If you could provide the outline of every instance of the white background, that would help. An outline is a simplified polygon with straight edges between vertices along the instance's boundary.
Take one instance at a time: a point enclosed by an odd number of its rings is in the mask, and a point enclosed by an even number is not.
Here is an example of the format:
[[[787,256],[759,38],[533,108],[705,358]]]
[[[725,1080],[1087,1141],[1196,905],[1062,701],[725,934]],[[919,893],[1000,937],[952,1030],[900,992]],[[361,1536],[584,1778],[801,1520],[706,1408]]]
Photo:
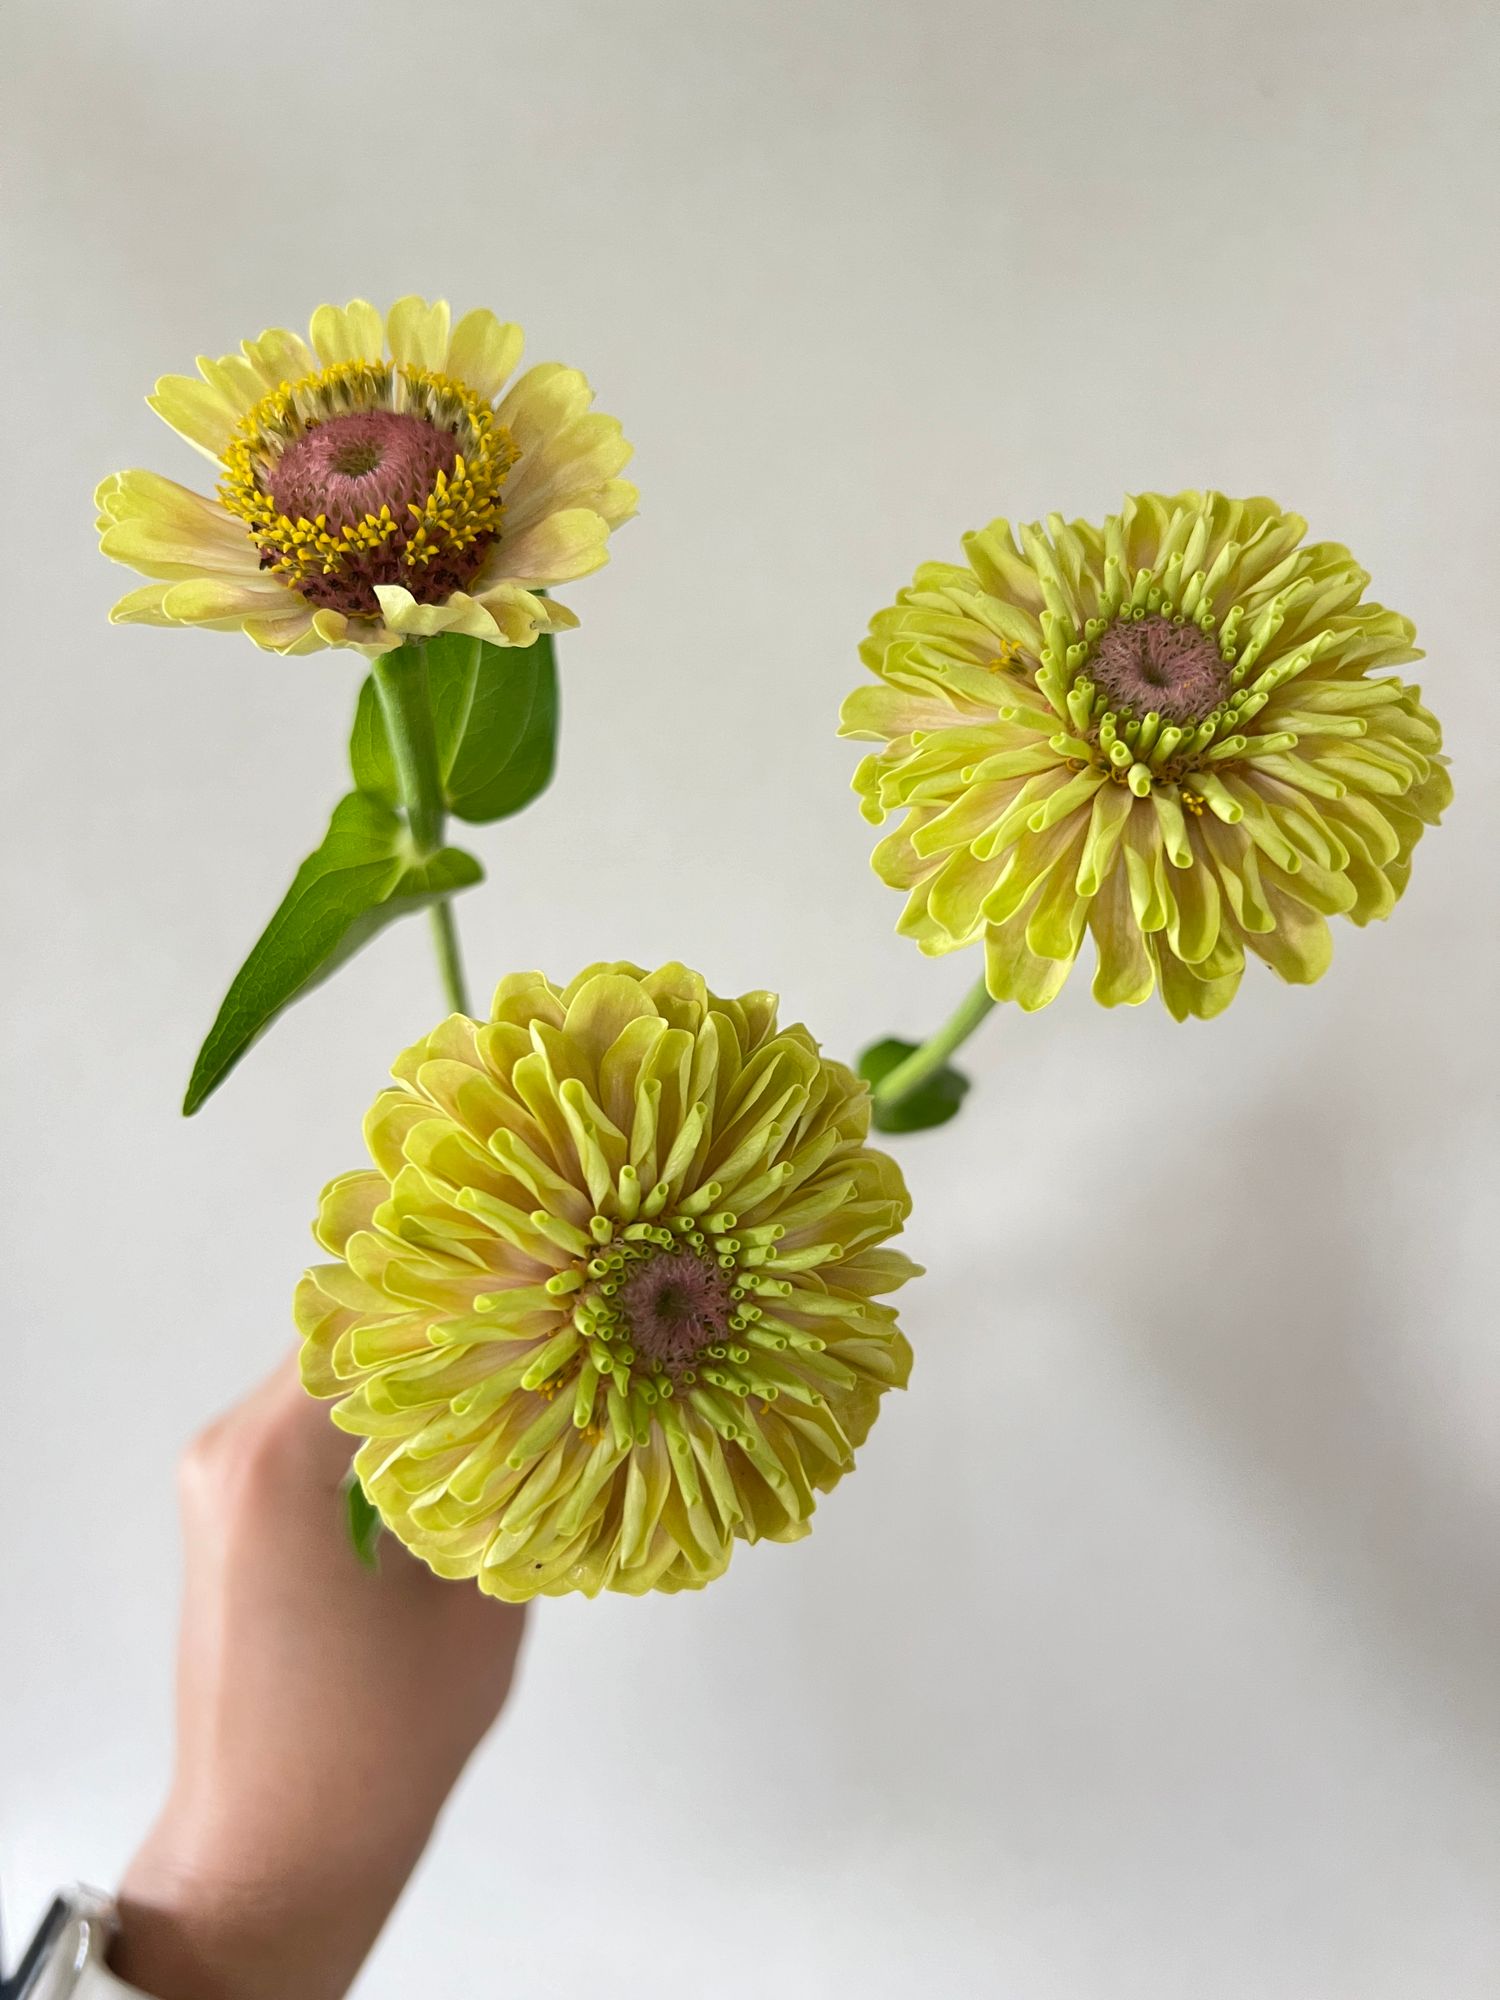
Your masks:
[[[1094,1007],[1083,978],[1044,1016],[998,1015],[972,1050],[972,1106],[950,1132],[897,1142],[917,1201],[908,1243],[933,1274],[905,1295],[918,1368],[806,1545],[748,1551],[704,1597],[544,1605],[511,1715],[477,1761],[361,1989],[362,1995],[993,1996],[1054,2000],[1477,2000],[1500,1991],[1500,1359],[1495,1300],[1496,406],[1499,18],[1478,3],[996,0],[224,6],[11,0],[4,29],[6,534],[3,768],[4,1365],[0,1380],[0,1858],[13,1934],[63,1877],[115,1878],[165,1775],[176,1560],[172,1465],[182,1439],[280,1354],[318,1186],[359,1159],[358,1120],[390,1057],[441,1011],[420,927],[396,929],[275,1031],[195,1122],[175,1115],[190,1059],[229,977],[336,797],[357,659],[275,660],[226,635],[106,628],[106,605],[131,582],[93,552],[89,490],[119,465],[206,473],[141,402],[153,378],[330,299],[438,292],[524,322],[531,355],[582,365],[637,444],[642,506],[607,571],[574,589],[559,780],[524,819],[477,834],[491,877],[460,909],[478,985],[509,969],[684,956],[723,990],[772,984],[835,1052],[937,1021],[978,965],[925,961],[892,933],[899,900],[874,880],[834,721],[866,620],[922,560],[995,514],[1105,513],[1128,486],[1269,491],[1356,552],[1429,649],[1422,681],[1449,734],[1459,797],[1389,925],[1340,930],[1333,973],[1311,992],[1255,975],[1216,1024]]]

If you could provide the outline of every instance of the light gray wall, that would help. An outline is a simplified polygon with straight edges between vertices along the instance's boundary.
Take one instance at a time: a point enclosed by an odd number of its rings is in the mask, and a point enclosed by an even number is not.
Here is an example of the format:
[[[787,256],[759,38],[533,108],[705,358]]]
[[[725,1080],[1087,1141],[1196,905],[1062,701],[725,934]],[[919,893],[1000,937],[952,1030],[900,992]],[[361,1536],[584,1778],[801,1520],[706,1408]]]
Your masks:
[[[1475,2000],[1500,1992],[1500,1360],[1495,1301],[1496,188],[1500,21],[1486,5],[1355,0],[644,4],[207,5],[11,0],[4,32],[7,505],[3,743],[4,1374],[0,1376],[0,1859],[14,1928],[67,1875],[111,1879],[151,1810],[165,1767],[176,1557],[171,1465],[181,1439],[281,1352],[317,1188],[359,1157],[358,1120],[391,1055],[439,1012],[421,931],[396,931],[280,1028],[196,1123],[174,1105],[223,986],[335,796],[357,660],[274,661],[234,637],[105,628],[123,578],[93,553],[88,491],[118,465],[204,473],[142,405],[152,378],[332,298],[436,292],[522,320],[533,357],[576,361],[637,443],[642,515],[574,599],[561,775],[537,810],[479,837],[492,879],[461,911],[481,986],[506,969],[685,955],[723,988],[772,984],[836,1051],[936,1021],[976,967],[925,961],[892,934],[898,899],[874,881],[834,718],[866,619],[915,566],[997,511],[1105,513],[1129,486],[1270,491],[1359,552],[1382,598],[1418,620],[1459,794],[1389,926],[1340,931],[1333,975],[1309,993],[1250,977],[1230,1016],[1207,1027],[1094,1008],[1082,980],[1045,1016],[991,1022],[971,1111],[949,1135],[900,1142],[917,1203],[909,1244],[933,1275],[905,1296],[919,1367],[808,1545],[748,1551],[704,1598],[545,1606],[510,1721],[480,1757],[362,1990],[364,1995],[1009,1996],[1030,2000]]]

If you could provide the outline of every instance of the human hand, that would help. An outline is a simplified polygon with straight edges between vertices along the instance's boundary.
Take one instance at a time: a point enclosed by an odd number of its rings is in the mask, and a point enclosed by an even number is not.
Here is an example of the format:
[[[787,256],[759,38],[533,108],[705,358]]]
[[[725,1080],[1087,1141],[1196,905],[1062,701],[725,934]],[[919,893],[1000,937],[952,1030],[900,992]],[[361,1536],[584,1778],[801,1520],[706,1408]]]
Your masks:
[[[360,1566],[345,1533],[338,1493],[351,1445],[304,1392],[290,1361],[194,1442],[182,1462],[185,1577],[179,1659],[176,1768],[166,1807],[123,1879],[114,1966],[121,1977],[160,2000],[334,2000],[346,1991],[422,1851],[449,1790],[508,1695],[525,1614],[432,1574],[387,1537],[378,1572]]]

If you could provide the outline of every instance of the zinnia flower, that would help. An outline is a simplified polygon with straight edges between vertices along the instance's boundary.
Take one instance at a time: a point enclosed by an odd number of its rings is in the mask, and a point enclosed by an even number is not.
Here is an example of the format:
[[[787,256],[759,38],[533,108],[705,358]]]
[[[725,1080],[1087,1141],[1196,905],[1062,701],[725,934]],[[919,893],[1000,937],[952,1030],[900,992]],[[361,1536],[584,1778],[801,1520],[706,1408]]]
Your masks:
[[[1100,528],[1055,517],[1013,533],[1005,519],[965,538],[966,566],[929,563],[874,622],[861,654],[881,684],[856,691],[844,705],[843,734],[882,741],[854,779],[870,820],[902,810],[902,827],[875,848],[875,871],[910,894],[899,928],[935,954],[984,938],[988,992],[1036,1009],[1060,992],[1088,929],[1097,949],[1094,995],[1106,1005],[1143,1002],[1157,985],[1175,1017],[1216,1015],[1234,996],[1249,951],[1291,982],[1315,981],[1331,960],[1330,915],[1362,923],[1388,914],[1407,883],[1413,846],[1452,797],[1438,727],[1415,687],[1377,671],[1419,658],[1410,621],[1361,597],[1369,578],[1341,545],[1303,542],[1307,523],[1266,500],[1191,492],[1134,496]]]
[[[355,1470],[387,1526],[441,1575],[472,1578],[496,1597],[700,1587],[726,1569],[735,1539],[791,1541],[808,1533],[816,1497],[849,1470],[889,1385],[905,1385],[911,1354],[890,1307],[877,1301],[918,1269],[884,1242],[900,1229],[910,1203],[896,1163],[865,1145],[869,1093],[847,1068],[822,1058],[805,1027],[778,1028],[775,996],[761,991],[723,1000],[677,963],[650,974],[624,964],[592,966],[562,991],[535,972],[504,979],[485,1025],[456,1014],[400,1058],[365,1124],[374,1169],[345,1175],[325,1189],[316,1235],[339,1261],[313,1269],[298,1290],[304,1383],[315,1396],[338,1397],[333,1420],[362,1439]]]
[[[171,375],[158,382],[151,407],[220,469],[216,497],[207,497],[149,471],[114,474],[97,491],[103,552],[156,581],[118,601],[112,620],[242,630],[263,647],[286,654],[343,644],[374,656],[413,638],[451,630],[496,644],[529,645],[538,632],[576,625],[575,615],[535,590],[581,577],[606,562],[608,533],[635,510],[636,489],[616,476],[632,454],[616,419],[589,411],[593,393],[581,373],[551,362],[532,367],[506,390],[523,348],[521,329],[474,310],[451,328],[448,304],[408,296],[383,315],[363,300],[316,310],[306,340],[286,329],[269,329],[235,355],[198,361],[201,379]]]

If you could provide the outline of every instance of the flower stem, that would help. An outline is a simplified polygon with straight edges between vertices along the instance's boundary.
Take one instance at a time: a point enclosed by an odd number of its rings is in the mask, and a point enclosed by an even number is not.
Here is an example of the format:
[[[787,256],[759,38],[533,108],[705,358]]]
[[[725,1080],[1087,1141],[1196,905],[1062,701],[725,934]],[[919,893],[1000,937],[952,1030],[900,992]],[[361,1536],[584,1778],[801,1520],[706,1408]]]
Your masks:
[[[981,977],[944,1024],[873,1086],[872,1095],[880,1109],[889,1111],[910,1096],[942,1069],[948,1058],[974,1031],[996,1003]]]
[[[377,658],[373,667],[374,680],[395,763],[400,794],[417,860],[427,860],[443,846],[445,810],[424,644],[418,640]],[[432,905],[431,916],[435,950],[446,999],[454,1012],[471,1012],[450,898],[443,896]]]
[[[467,1015],[472,1012],[462,960],[457,931],[450,898],[444,896],[432,905],[430,916],[435,951],[445,994],[453,1011]]]

